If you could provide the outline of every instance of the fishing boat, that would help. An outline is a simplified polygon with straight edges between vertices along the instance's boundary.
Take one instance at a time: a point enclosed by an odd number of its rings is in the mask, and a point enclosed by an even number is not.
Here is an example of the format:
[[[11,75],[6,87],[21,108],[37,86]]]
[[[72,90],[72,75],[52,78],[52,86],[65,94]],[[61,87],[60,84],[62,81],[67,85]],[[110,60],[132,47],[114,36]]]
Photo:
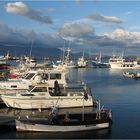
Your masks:
[[[109,68],[109,64],[107,63],[100,62],[94,61],[92,61],[92,67],[97,68]]]
[[[87,67],[87,61],[85,61],[84,56],[80,56],[82,57],[78,58],[77,64],[78,66],[78,68],[83,68]]]
[[[86,107],[93,106],[93,101],[92,96],[89,89],[86,87],[64,87],[60,87],[57,80],[55,83],[54,88],[49,87],[47,84],[39,84],[35,86],[29,91],[25,91],[19,92],[16,94],[3,94],[2,93],[1,98],[3,101],[7,106],[8,107],[22,109],[43,109],[50,108],[56,104],[57,104],[58,108],[68,108],[81,107],[83,104],[83,98],[85,98],[85,105]]]
[[[72,61],[74,60],[70,60],[70,55],[71,49],[70,48],[66,48],[68,49],[66,50],[63,48],[62,49],[63,52],[62,61],[58,62],[60,63],[54,64],[53,65],[54,68],[62,69],[66,69],[77,68],[77,66],[75,62]],[[66,55],[65,52],[65,50],[66,51]]]
[[[28,68],[28,70],[35,69],[41,68],[39,69],[50,68],[51,66],[51,65],[50,61],[43,60],[45,61],[43,62],[39,61],[41,62],[39,62],[34,58],[26,56],[22,56],[24,57],[21,57],[19,60],[15,61],[19,63],[17,67],[11,67],[11,73],[16,73],[14,72],[18,73],[17,72],[21,73],[22,71],[26,71]]]
[[[6,60],[5,56],[0,56],[0,62],[5,62]]]
[[[84,56],[84,52],[83,50],[83,55],[82,56],[78,58],[77,63],[78,68],[83,68],[87,67],[87,62],[89,62],[85,60]]]
[[[136,61],[129,61],[125,60],[122,56],[118,56],[112,55],[114,56],[110,58],[109,61],[110,68],[119,69],[140,69],[140,63]]]
[[[4,57],[6,56],[0,56],[0,70],[9,70],[10,66],[11,65],[7,64],[6,60],[8,60]]]
[[[92,67],[97,68],[109,68],[110,67],[109,63],[102,62],[101,52],[98,58],[97,56],[93,62],[92,60]]]
[[[71,113],[67,112],[64,114],[58,114],[57,110],[55,109],[53,109],[48,118],[42,119],[34,119],[27,116],[27,118],[25,119],[19,117],[19,118],[15,120],[16,124],[16,130],[19,131],[31,131],[50,132],[72,132],[83,131],[96,130],[108,128],[111,126],[112,120],[112,114],[111,110],[104,110],[98,109],[98,111],[96,112],[87,112],[85,113],[84,111],[80,113]]]

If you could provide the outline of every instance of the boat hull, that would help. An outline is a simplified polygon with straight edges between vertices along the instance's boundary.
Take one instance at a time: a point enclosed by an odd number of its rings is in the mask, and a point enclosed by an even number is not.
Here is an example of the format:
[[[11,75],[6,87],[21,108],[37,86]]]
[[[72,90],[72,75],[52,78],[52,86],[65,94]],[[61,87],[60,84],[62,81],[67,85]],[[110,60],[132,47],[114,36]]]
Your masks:
[[[32,97],[28,98],[30,97],[25,98],[27,97],[22,97],[18,98],[18,97],[2,95],[1,98],[3,101],[8,107],[20,109],[45,109],[50,108],[57,104],[58,107],[61,108],[67,108],[82,107],[84,103],[85,108],[86,107],[87,107],[93,106],[93,101],[91,96],[88,97],[88,100],[84,100],[84,102],[82,97],[63,97],[63,96],[47,98],[36,98]]]
[[[122,65],[110,64],[110,68],[117,69],[140,69],[140,66],[130,66],[128,65],[124,66],[121,64]]]
[[[17,131],[33,131],[48,132],[71,132],[82,131],[95,130],[104,129],[109,127],[109,122],[105,122],[97,124],[81,125],[74,125],[76,126],[70,125],[72,126],[68,125],[52,125],[38,124],[34,124],[21,122],[17,120],[16,121],[16,127]]]
[[[101,63],[92,61],[92,66],[96,68],[109,68],[109,64],[107,63]]]

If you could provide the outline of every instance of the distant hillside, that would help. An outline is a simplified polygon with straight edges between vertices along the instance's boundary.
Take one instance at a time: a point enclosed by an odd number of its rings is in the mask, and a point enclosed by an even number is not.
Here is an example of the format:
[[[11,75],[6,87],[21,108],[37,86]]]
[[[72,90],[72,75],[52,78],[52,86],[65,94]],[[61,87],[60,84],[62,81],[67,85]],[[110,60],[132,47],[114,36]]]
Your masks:
[[[37,47],[33,47],[31,52],[31,56],[37,58],[44,58],[48,57],[51,58],[60,58],[62,55],[62,53],[60,49],[58,48],[49,48]],[[31,47],[25,46],[27,47],[23,46],[12,46],[0,45],[0,55],[4,55],[7,54],[8,50],[9,52],[12,56],[14,56],[19,57],[25,55],[29,56],[30,54]],[[79,53],[75,53],[71,52],[70,54],[70,58],[73,59],[77,59],[82,56],[82,52]],[[86,53],[85,52],[85,57],[87,58],[90,56]]]
[[[56,58],[60,57],[61,51],[60,49],[56,48],[45,48],[39,47],[41,48],[37,47],[33,47],[31,52],[31,56],[38,58],[50,57],[53,58],[51,57],[56,57]],[[31,48],[29,47],[23,47],[13,46],[15,47],[11,46],[4,46],[0,45],[0,55],[5,55],[9,50],[9,53],[13,56],[19,57],[25,55],[29,56],[30,54],[30,52]]]
[[[58,48],[37,47],[33,46],[32,49],[31,56],[37,58],[55,58],[53,59],[57,58],[60,58],[62,55],[62,53],[60,49]],[[25,55],[29,56],[30,54],[31,47],[29,46],[25,46],[27,47],[23,46],[19,45],[19,46],[1,45],[0,43],[0,55],[5,55],[9,50],[9,53],[13,56],[19,57]],[[83,54],[83,52],[76,53],[72,52],[70,55],[70,59],[74,59],[75,60],[82,56]],[[85,53],[84,56],[86,58],[95,60],[93,59],[96,59],[94,58],[99,56],[99,54],[95,55],[92,55],[92,56],[87,53]],[[107,62],[110,57],[111,56],[106,56],[102,55],[102,60],[106,62]],[[124,58],[128,59],[134,59],[137,57],[131,56],[128,56]]]

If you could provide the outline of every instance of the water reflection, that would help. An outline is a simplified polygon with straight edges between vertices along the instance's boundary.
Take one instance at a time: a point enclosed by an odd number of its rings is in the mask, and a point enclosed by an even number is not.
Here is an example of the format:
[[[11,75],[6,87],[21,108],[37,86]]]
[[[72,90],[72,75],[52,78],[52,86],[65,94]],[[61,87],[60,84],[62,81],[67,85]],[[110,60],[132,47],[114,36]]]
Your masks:
[[[37,138],[42,139],[48,138],[50,139],[54,138],[52,139],[74,139],[78,138],[78,139],[82,138],[80,139],[96,138],[98,139],[99,137],[99,139],[106,138],[110,138],[111,131],[109,130],[111,129],[104,129],[100,130],[92,131],[76,132],[67,132],[59,133],[61,132],[55,133],[57,132],[53,133],[39,132],[38,133],[34,132],[35,133],[31,132],[17,132],[16,134],[16,138],[25,139],[25,138],[28,139],[30,138],[31,139]]]
[[[7,117],[15,117],[15,118],[19,116],[24,117],[28,115],[29,117],[33,117],[44,118],[49,116],[47,115],[49,115],[51,111],[50,109],[42,110],[25,110],[15,109],[4,107],[6,108],[1,108],[0,111],[0,116]],[[59,114],[63,114],[67,112],[68,111],[72,113],[81,113],[83,110],[83,108],[72,108],[68,109],[59,109]],[[91,107],[85,107],[84,110],[86,112],[90,112],[95,110]]]
[[[110,75],[118,75],[122,76],[123,75],[123,71],[125,70],[122,69],[109,69],[108,71]]]
[[[129,138],[135,138],[139,139],[140,137],[140,110],[139,112],[140,104],[140,80],[136,80],[132,78],[127,78],[122,75],[123,70],[117,70],[117,71],[106,69],[92,69],[89,68],[85,69],[75,69],[71,70],[69,74],[69,78],[75,80],[82,80],[86,82],[91,87],[94,99],[100,99],[101,101],[101,105],[103,105],[109,109],[110,107],[113,112],[113,124],[111,128],[111,130],[107,129],[96,131],[81,132],[71,133],[62,133],[64,134],[59,133],[53,134],[55,133],[17,133],[15,130],[11,131],[7,131],[7,133],[2,133],[0,134],[0,138],[27,138],[31,139],[36,138],[40,139],[43,138],[57,138],[55,139],[62,138],[66,138],[70,139],[75,138],[73,139],[80,138],[78,139],[83,138],[89,139],[87,138],[102,139],[102,138],[109,139],[113,139],[120,138],[118,139]],[[1,107],[0,110],[0,116],[5,116],[3,117],[10,116],[17,117],[18,115],[23,116],[27,115],[35,117],[44,117],[48,114],[49,110],[43,110],[40,112],[37,110],[25,110],[9,109],[5,107]],[[81,109],[74,109],[72,110],[77,112],[77,111],[81,112],[83,110]],[[59,111],[63,113],[68,109],[63,109],[65,110],[61,110]]]

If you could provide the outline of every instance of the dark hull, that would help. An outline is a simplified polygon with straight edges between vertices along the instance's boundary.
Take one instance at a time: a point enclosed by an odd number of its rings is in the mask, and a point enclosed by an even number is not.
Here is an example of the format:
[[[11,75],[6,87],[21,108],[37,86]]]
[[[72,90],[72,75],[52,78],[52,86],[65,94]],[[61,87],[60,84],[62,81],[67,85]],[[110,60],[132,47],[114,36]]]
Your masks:
[[[79,131],[94,130],[99,129],[108,128],[110,124],[110,120],[107,116],[103,116],[99,119],[98,117],[97,119],[97,114],[95,113],[88,113],[84,114],[84,117],[83,114],[63,114],[59,115],[56,117],[49,119],[51,118],[45,119],[26,119],[16,120],[16,124],[17,131],[37,131],[54,132],[62,132]],[[102,113],[101,115],[103,115]]]

